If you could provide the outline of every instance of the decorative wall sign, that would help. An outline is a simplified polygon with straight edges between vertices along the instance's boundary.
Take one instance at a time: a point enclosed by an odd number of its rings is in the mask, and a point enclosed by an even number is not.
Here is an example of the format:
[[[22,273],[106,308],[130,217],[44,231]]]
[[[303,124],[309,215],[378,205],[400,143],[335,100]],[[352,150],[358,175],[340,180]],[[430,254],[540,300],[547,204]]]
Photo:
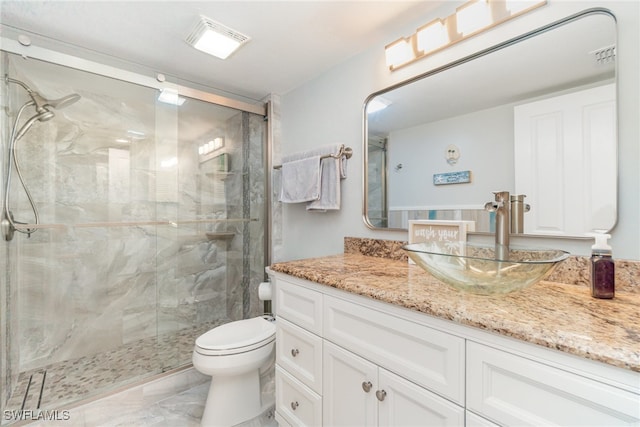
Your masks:
[[[459,171],[457,172],[443,173],[433,174],[433,184],[436,185],[457,184],[464,183],[471,183],[471,171]]]
[[[475,231],[475,221],[441,220],[409,220],[409,239],[409,243],[438,242],[459,242],[467,240],[467,233]],[[410,258],[409,260],[410,265],[414,263]]]
[[[467,232],[471,232],[475,231],[475,221],[441,220],[409,220],[409,243],[416,243],[436,241],[440,242],[453,241],[466,241]]]

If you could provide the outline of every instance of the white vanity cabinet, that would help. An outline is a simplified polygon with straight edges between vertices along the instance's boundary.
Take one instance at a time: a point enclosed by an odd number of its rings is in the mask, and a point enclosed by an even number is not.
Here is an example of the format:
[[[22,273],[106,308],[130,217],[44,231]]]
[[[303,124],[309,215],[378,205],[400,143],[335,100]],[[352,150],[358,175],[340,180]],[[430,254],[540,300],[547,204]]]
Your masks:
[[[464,426],[464,340],[419,324],[313,290],[293,279],[286,279],[279,276],[275,281],[276,343],[276,406],[277,418],[284,425],[366,426],[436,425],[441,426]]]
[[[640,425],[640,373],[630,371],[473,328],[280,273],[270,272],[275,291],[276,338],[276,419],[284,426],[465,426],[482,427],[520,425],[596,425],[601,426]]]
[[[276,402],[276,419],[280,425],[305,426],[322,426],[322,348],[323,344],[321,336],[322,326],[322,303],[323,295],[319,292],[278,279],[274,280],[275,290],[276,338],[276,370],[275,374]]]
[[[635,393],[523,357],[470,341],[467,344],[467,409],[495,420],[504,425],[537,426],[547,425],[608,426],[640,426],[640,396]]]
[[[393,373],[328,341],[324,341],[324,366],[323,425],[328,426],[410,426],[414,425],[437,426],[464,426],[464,409]]]

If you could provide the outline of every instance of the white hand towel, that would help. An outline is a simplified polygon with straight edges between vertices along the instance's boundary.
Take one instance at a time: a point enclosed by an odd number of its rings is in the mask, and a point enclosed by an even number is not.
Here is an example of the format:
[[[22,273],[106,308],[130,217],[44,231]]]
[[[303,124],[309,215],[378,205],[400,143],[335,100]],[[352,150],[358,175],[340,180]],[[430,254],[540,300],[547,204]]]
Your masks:
[[[325,158],[321,160],[321,188],[319,200],[308,202],[306,209],[310,211],[323,212],[330,210],[339,210],[341,206],[341,186],[340,181],[346,178],[346,155],[339,158]],[[330,152],[337,153],[342,146],[332,147]]]
[[[286,162],[282,164],[281,173],[281,191],[279,200],[284,203],[298,203],[319,200],[321,193],[321,164],[320,155],[310,157]]]
[[[314,211],[323,212],[329,210],[339,210],[341,200],[340,183],[341,177],[339,164],[341,159],[331,158],[322,159],[321,176],[321,182],[320,197],[314,201],[310,201],[305,208],[310,211]]]

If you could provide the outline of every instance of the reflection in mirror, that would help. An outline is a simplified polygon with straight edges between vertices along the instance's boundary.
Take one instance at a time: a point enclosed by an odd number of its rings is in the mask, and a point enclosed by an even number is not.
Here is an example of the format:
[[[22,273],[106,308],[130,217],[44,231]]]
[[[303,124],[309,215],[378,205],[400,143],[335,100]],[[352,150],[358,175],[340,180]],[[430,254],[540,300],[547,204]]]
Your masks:
[[[584,237],[585,233],[594,229],[609,230],[615,225],[617,214],[617,144],[615,48],[616,30],[614,17],[605,9],[591,9],[570,17],[371,95],[365,106],[364,218],[369,228],[406,229],[410,219],[451,219],[476,221],[476,232],[493,232],[493,213],[484,210],[485,203],[493,199],[492,191],[508,191],[513,195],[526,195],[525,201],[531,208],[524,216],[524,233],[532,235]],[[374,102],[387,107],[374,112]]]

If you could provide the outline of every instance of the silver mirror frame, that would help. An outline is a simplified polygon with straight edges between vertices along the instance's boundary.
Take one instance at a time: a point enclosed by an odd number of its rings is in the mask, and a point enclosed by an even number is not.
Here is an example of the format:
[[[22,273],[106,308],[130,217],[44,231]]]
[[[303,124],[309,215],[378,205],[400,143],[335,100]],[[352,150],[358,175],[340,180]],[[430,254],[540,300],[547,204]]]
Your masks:
[[[441,66],[370,94],[365,100],[362,108],[363,126],[363,142],[362,149],[363,153],[362,192],[363,197],[362,212],[362,217],[365,224],[369,229],[377,231],[384,231],[407,232],[406,228],[384,228],[374,226],[369,219],[368,210],[369,197],[368,168],[369,161],[368,148],[368,131],[367,108],[370,101],[376,97],[426,78],[443,72],[508,47],[550,31],[590,15],[606,15],[613,19],[614,24],[618,24],[615,16],[609,9],[597,7],[584,10],[520,35]],[[589,237],[561,236],[527,234],[526,237],[559,238],[583,239]],[[618,170],[619,160],[619,153],[616,153],[616,178],[617,182],[616,195],[618,201],[620,184]],[[618,56],[615,60],[615,75],[616,91],[618,91]],[[616,95],[616,109],[619,109],[619,97]],[[612,225],[611,229],[615,228],[618,219],[616,214],[616,222]],[[472,232],[471,234],[492,234],[481,232]],[[617,43],[617,27],[616,29],[616,45]]]

